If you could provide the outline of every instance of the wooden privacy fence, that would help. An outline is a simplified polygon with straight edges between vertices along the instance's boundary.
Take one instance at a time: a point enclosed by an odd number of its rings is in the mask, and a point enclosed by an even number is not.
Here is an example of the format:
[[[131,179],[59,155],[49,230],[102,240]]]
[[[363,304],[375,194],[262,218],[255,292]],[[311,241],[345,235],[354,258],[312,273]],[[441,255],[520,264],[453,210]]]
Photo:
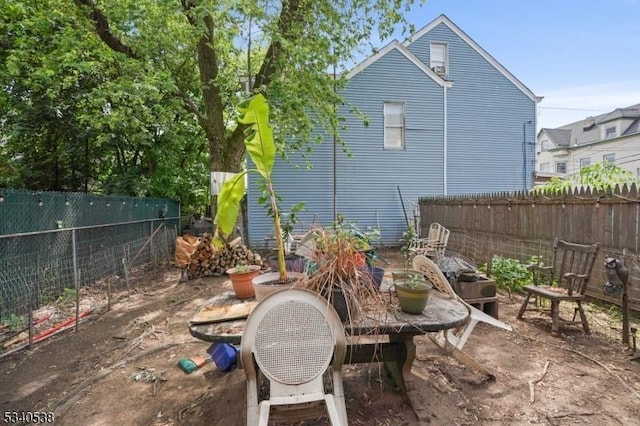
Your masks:
[[[595,191],[589,188],[580,188],[552,196],[525,192],[461,195],[442,197],[423,197],[419,200],[421,233],[425,236],[431,222],[438,222],[452,231],[448,247],[470,258],[478,264],[488,262],[494,254],[517,259],[524,263],[533,255],[548,257],[553,239],[557,237],[569,241],[586,244],[601,242],[600,254],[596,262],[587,294],[591,297],[620,305],[620,299],[604,296],[601,285],[606,281],[603,264],[605,256],[612,255],[623,260],[630,273],[630,303],[633,310],[640,311],[640,199],[637,186],[633,184],[605,192]]]

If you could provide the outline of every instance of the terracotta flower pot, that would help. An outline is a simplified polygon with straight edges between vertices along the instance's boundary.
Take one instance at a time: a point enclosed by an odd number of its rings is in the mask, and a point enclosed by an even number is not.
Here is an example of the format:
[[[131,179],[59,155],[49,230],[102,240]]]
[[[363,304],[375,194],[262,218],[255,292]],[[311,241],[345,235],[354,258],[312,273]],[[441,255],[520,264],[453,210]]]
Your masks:
[[[254,286],[253,288],[252,280],[260,274],[260,267],[256,265],[249,265],[246,271],[241,268],[236,267],[228,270],[226,272],[230,277],[235,294],[237,298],[242,299],[250,298],[255,295]]]

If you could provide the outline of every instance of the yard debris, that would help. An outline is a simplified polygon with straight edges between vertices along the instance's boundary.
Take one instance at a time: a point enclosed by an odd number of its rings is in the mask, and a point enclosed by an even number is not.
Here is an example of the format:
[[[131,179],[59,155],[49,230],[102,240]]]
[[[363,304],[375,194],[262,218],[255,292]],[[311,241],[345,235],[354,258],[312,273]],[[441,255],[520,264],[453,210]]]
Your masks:
[[[530,403],[533,403],[535,399],[534,386],[542,380],[546,374],[548,370],[550,363],[550,361],[546,361],[543,371],[542,375],[536,380],[531,380],[528,382],[529,386],[530,394]]]
[[[137,382],[146,382],[151,383],[156,381],[157,379],[155,372],[155,368],[148,368],[144,366],[138,367],[139,371],[132,373],[130,377],[133,380]]]

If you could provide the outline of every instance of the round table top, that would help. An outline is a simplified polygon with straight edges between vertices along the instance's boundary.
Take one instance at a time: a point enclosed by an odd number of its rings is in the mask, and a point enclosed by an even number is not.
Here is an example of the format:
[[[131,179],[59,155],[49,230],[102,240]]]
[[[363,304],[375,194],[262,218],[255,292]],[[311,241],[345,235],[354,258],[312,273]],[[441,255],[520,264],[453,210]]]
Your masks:
[[[345,324],[345,330],[348,335],[386,334],[390,335],[399,334],[410,334],[415,335],[445,330],[460,327],[469,321],[469,311],[465,305],[437,291],[433,291],[425,308],[421,314],[408,314],[401,311],[398,306],[390,305],[389,312],[379,313],[358,319],[351,323]],[[225,342],[233,344],[240,344],[246,318],[216,322],[204,323],[189,322],[189,330],[191,335],[206,342]],[[241,300],[235,298],[233,292],[225,292],[210,299],[202,306],[198,312],[204,309],[209,309],[213,306],[247,303],[255,303],[255,299]]]

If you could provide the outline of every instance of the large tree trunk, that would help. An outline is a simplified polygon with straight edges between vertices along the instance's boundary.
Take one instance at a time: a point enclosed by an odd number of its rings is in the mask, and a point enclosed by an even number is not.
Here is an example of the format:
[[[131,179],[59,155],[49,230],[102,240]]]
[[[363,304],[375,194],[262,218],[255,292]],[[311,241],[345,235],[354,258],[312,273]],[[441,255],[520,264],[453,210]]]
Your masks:
[[[208,142],[210,161],[210,171],[236,172],[240,170],[241,162],[245,152],[244,139],[244,126],[239,125],[232,131],[226,131],[224,120],[224,106],[219,87],[216,83],[219,67],[214,42],[215,23],[212,16],[206,16],[200,22],[192,12],[198,0],[181,0],[184,14],[191,25],[195,27],[204,22],[205,30],[197,45],[198,66],[203,98],[202,102],[204,109],[193,103],[191,99],[180,91],[176,95],[182,99],[185,110],[194,114],[204,132]],[[121,53],[132,59],[140,59],[134,50],[120,41],[110,30],[108,21],[94,0],[74,0],[77,6],[87,8],[87,16],[93,21],[96,32],[103,42],[113,50]],[[284,0],[278,21],[278,30],[282,38],[292,41],[296,36],[292,28],[304,20],[304,5],[300,0]],[[283,54],[282,42],[276,36],[268,46],[265,58],[256,76],[256,87],[267,87],[278,71],[277,65]],[[211,214],[215,215],[215,197],[212,197]]]

